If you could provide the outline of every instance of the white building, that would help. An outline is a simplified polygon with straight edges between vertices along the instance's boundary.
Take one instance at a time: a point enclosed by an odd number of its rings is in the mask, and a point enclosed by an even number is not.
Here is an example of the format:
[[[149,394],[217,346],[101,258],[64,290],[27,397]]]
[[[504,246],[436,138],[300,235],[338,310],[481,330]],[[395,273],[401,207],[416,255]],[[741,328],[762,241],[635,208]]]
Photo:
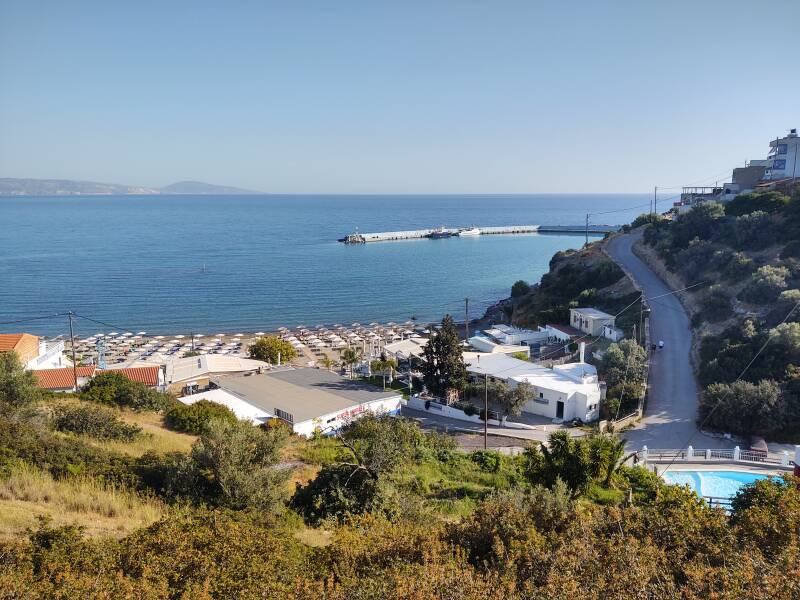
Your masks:
[[[617,342],[621,340],[625,337],[623,330],[613,325],[604,325],[603,330],[603,337],[612,341],[613,342]]]
[[[178,393],[190,393],[207,387],[213,377],[225,374],[252,372],[272,368],[268,363],[261,361],[230,355],[207,354],[191,357],[176,358],[169,360],[165,363],[166,382],[169,390]]]
[[[800,176],[800,140],[796,129],[791,129],[787,136],[770,141],[769,145],[770,149],[766,159],[746,161],[745,166],[733,169],[731,181],[718,186],[694,187],[683,187],[680,200],[674,204],[679,213],[685,213],[699,203],[707,201],[727,202],[741,194],[770,189],[769,185],[784,180],[791,181]]]
[[[766,181],[773,181],[781,179],[798,177],[800,174],[800,156],[797,155],[800,151],[800,140],[796,129],[791,129],[789,134],[785,137],[775,139],[770,142],[770,150],[767,158],[768,164],[763,179]]]
[[[595,367],[584,362],[556,365],[551,369],[503,354],[464,353],[468,371],[478,381],[487,375],[490,379],[506,381],[513,389],[518,383],[525,381],[533,386],[535,398],[523,407],[523,411],[529,413],[563,421],[570,421],[577,418],[585,422],[598,420],[601,390]]]
[[[535,330],[516,328],[508,325],[498,324],[491,328],[484,331],[485,334],[497,341],[497,343],[505,345],[521,345],[542,344],[548,342],[548,334],[546,330],[542,328]]]
[[[571,326],[585,333],[595,336],[602,336],[606,324],[614,328],[615,322],[615,317],[609,314],[594,308],[572,308],[570,311],[570,322]]]
[[[429,338],[418,336],[412,336],[406,339],[394,342],[385,345],[383,351],[389,356],[394,358],[399,361],[402,360],[407,360],[413,357],[420,358],[424,352],[424,348],[427,344]]]
[[[227,406],[240,418],[260,424],[271,418],[278,418],[289,424],[295,433],[309,437],[316,431],[326,434],[334,433],[349,421],[369,412],[396,415],[400,412],[402,395],[394,390],[385,392],[362,382],[347,379],[323,369],[305,368],[284,368],[267,372],[225,376],[214,379],[214,383],[219,389],[180,398],[185,404],[192,404],[202,397]]]
[[[468,342],[471,347],[480,352],[487,353],[498,353],[511,354],[522,353],[530,357],[530,346],[524,345],[501,344],[494,341],[486,336],[480,335],[476,335],[469,338]]]
[[[63,353],[65,345],[63,340],[55,340],[49,341],[34,335],[26,333],[13,333],[9,334],[0,334],[0,352],[9,351],[14,351],[23,365],[28,370],[52,369],[71,366],[71,362],[66,359]]]

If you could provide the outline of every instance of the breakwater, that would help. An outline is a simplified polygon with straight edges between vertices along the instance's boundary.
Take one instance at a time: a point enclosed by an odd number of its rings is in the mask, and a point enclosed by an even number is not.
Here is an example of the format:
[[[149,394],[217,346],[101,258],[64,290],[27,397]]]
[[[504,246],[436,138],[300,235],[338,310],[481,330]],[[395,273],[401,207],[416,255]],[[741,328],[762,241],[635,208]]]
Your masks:
[[[464,229],[454,228],[423,229],[415,230],[363,233],[358,232],[349,234],[338,240],[342,242],[358,244],[362,243],[427,238],[456,237],[463,235],[473,236],[478,235],[523,234],[550,233],[573,234],[596,236],[616,232],[620,227],[615,225],[516,225],[514,226],[499,226]]]

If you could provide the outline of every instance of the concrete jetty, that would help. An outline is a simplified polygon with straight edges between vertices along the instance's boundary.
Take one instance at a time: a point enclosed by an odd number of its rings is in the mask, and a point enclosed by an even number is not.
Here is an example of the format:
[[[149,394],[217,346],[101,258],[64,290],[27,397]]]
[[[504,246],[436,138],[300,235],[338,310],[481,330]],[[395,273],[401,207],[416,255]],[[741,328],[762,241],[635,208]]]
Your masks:
[[[480,235],[560,233],[598,236],[618,231],[621,226],[613,225],[564,225],[516,225],[511,226],[479,227]],[[337,241],[351,244],[359,244],[373,242],[402,240],[435,237],[457,236],[465,229],[459,228],[440,228],[436,229],[427,229],[366,233],[351,233]]]

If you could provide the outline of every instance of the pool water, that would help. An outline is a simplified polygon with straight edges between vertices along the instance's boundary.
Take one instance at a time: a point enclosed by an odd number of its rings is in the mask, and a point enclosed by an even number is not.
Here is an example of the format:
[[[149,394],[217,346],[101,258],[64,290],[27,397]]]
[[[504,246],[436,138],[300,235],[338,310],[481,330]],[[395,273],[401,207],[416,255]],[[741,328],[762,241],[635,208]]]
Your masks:
[[[702,496],[709,496],[721,498],[733,498],[742,486],[768,477],[768,475],[739,471],[668,471],[662,475],[667,483],[679,485],[688,485],[697,493]]]

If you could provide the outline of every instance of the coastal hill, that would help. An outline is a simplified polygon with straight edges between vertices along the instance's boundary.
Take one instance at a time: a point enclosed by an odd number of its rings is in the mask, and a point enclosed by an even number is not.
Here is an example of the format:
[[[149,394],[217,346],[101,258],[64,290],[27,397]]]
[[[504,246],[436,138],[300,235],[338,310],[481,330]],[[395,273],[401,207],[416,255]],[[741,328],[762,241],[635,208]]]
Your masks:
[[[234,195],[257,194],[262,192],[227,186],[223,186],[194,181],[182,181],[159,188],[70,180],[48,179],[0,178],[0,196],[42,196],[83,195],[178,195],[182,194],[203,195]]]

